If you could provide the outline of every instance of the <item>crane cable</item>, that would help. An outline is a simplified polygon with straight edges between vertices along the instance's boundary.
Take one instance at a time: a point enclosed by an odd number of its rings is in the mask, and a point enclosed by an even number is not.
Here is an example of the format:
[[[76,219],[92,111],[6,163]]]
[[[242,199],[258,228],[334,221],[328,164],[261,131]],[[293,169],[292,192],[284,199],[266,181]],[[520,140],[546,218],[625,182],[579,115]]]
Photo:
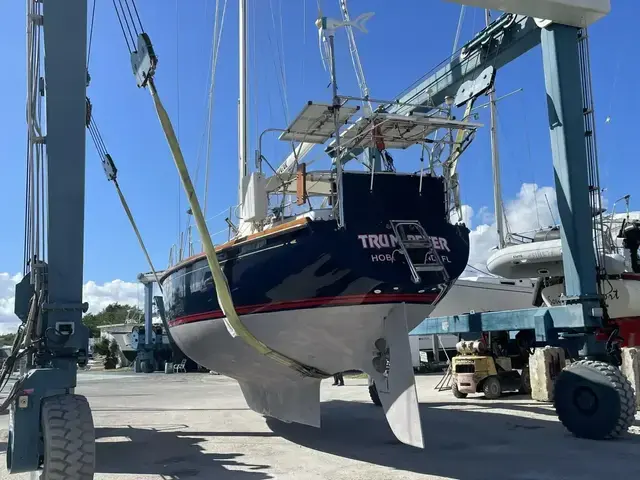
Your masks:
[[[33,264],[46,258],[47,201],[45,176],[46,168],[46,157],[44,151],[45,141],[42,128],[43,118],[42,109],[44,96],[44,92],[41,33],[42,25],[42,4],[34,0],[27,0],[27,98],[26,119],[28,127],[27,136],[26,161],[25,209],[24,214],[25,226],[23,272],[26,276],[28,271],[34,272]]]
[[[224,321],[228,331],[233,338],[239,337],[259,353],[283,365],[296,371],[305,377],[324,378],[330,375],[315,368],[304,365],[270,348],[252,334],[242,322],[235,308],[226,276],[220,266],[214,246],[194,187],[174,129],[168,114],[161,101],[154,80],[154,76],[157,64],[157,59],[149,36],[142,30],[137,39],[138,50],[131,52],[133,71],[138,87],[145,88],[147,87],[152,97],[157,114],[177,169],[202,241],[204,250],[213,279],[219,304],[225,317]],[[125,23],[134,22],[133,18],[125,19]],[[127,0],[133,3],[135,8],[134,0]],[[125,41],[127,36],[125,32]]]
[[[90,134],[108,180],[113,182],[122,205],[133,229],[160,290],[162,293],[162,287],[159,281],[159,277],[149,254],[128,204],[117,179],[117,169],[113,160],[109,153],[93,116],[92,105],[88,97],[86,98],[86,126]],[[90,83],[89,67],[94,28],[94,24],[97,0],[94,0],[92,8],[87,58],[87,83]],[[133,6],[140,28],[143,28],[134,2]],[[135,22],[131,22],[135,32],[137,32],[137,26]],[[128,11],[132,11],[130,5],[124,0]],[[124,26],[121,24],[129,47],[129,38],[126,37]],[[122,0],[118,0],[124,11]],[[114,6],[116,6],[116,0],[113,0]]]
[[[117,177],[117,169],[113,160],[106,148],[105,144],[92,114],[92,105],[87,97],[87,124],[86,124],[101,161],[108,180],[113,182],[123,207],[136,236],[160,290],[162,293],[162,287],[160,283],[158,275],[141,235],[136,222],[120,186]]]

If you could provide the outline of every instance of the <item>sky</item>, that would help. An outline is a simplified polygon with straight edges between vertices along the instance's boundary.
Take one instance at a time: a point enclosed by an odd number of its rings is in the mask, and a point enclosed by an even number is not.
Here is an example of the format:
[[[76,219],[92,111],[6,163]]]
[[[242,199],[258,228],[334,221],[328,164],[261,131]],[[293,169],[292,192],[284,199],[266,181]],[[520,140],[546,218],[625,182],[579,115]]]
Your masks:
[[[89,68],[92,80],[87,92],[104,141],[119,170],[119,181],[157,268],[167,267],[170,245],[178,243],[179,232],[185,228],[187,203],[148,92],[136,87],[129,63],[129,55],[111,0],[97,0]],[[249,0],[249,153],[255,150],[259,133],[269,127],[285,127],[308,100],[330,103],[329,75],[322,65],[315,22],[318,4],[313,0]],[[173,121],[202,202],[204,178],[204,140],[210,55],[216,0],[140,0],[136,1],[145,31],[150,35],[159,59],[156,79],[159,93]],[[511,229],[520,231],[554,223],[555,200],[541,55],[537,47],[497,73],[497,96],[523,89],[499,103],[499,131],[503,196]],[[461,7],[441,0],[349,0],[352,17],[371,11],[376,15],[367,22],[368,34],[356,32],[356,41],[372,98],[391,99],[450,55]],[[0,331],[15,328],[12,291],[22,272],[26,125],[24,113],[26,93],[24,2],[0,2],[0,55],[3,60],[0,158]],[[624,141],[634,135],[636,97],[628,93],[639,68],[637,62],[627,61],[633,30],[627,26],[640,10],[634,2],[613,2],[612,13],[589,29],[601,180],[608,203],[628,193],[633,194],[634,175],[621,173],[637,171],[635,142]],[[113,301],[142,305],[142,289],[135,283],[136,274],[149,269],[111,183],[107,181],[91,141],[87,136],[84,294],[93,312]],[[217,66],[214,100],[207,217],[211,232],[224,231],[224,212],[236,203],[238,62],[237,1],[227,2]],[[483,109],[479,121],[484,125],[459,165],[465,220],[472,230],[471,263],[481,268],[496,240],[493,202],[488,110]],[[338,81],[341,94],[360,95],[344,31],[336,36]],[[468,7],[462,28],[461,45],[484,26],[484,11]],[[288,154],[287,146],[272,134],[265,134],[263,153],[275,166]],[[322,0],[323,14],[339,19],[338,0]],[[222,232],[214,241],[227,239]]]

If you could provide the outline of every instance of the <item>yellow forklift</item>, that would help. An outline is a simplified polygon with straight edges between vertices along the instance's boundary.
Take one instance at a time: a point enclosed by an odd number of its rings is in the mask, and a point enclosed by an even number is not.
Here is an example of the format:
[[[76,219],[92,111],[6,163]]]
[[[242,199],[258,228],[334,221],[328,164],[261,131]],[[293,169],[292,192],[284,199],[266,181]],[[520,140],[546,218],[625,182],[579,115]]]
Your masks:
[[[510,340],[508,332],[501,332],[483,335],[483,339],[472,341],[460,340],[456,346],[457,355],[453,357],[451,362],[452,382],[452,393],[457,398],[466,398],[469,393],[478,393],[482,392],[487,399],[499,399],[504,392],[515,391],[528,395],[531,391],[528,363],[531,350],[533,332],[523,331],[516,335],[515,340]]]

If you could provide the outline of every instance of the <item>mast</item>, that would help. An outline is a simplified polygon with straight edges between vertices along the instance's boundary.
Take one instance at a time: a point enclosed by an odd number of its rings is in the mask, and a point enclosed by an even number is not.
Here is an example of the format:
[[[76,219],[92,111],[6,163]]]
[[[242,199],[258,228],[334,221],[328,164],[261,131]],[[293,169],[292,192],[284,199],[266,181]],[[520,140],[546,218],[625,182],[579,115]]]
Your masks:
[[[338,89],[336,71],[335,53],[334,34],[334,30],[331,30],[329,36],[330,65],[331,71],[331,77],[333,100],[332,98],[335,133],[336,183],[338,210],[338,225],[343,228],[345,227],[343,199],[342,176],[343,173],[341,156],[339,112],[341,103],[338,94]]]
[[[494,205],[499,248],[504,248],[506,245],[504,233],[504,220],[502,207],[501,188],[500,163],[497,133],[497,121],[496,98],[495,86],[493,86],[489,93],[490,104],[491,138],[492,169],[493,175],[493,183]],[[491,22],[490,9],[485,9],[485,16],[487,27]]]
[[[238,206],[244,202],[244,178],[247,174],[247,68],[247,0],[239,0],[239,91],[238,114],[238,165],[239,169],[238,190]]]

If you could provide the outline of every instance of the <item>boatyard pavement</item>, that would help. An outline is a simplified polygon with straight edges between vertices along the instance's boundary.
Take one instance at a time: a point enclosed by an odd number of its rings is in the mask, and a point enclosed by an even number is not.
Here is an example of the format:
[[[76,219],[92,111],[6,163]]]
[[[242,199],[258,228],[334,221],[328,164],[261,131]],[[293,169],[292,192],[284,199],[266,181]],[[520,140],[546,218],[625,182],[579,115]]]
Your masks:
[[[640,475],[640,415],[628,436],[620,440],[599,442],[576,439],[566,432],[557,420],[551,407],[517,395],[490,402],[479,396],[456,401],[450,391],[439,392],[433,389],[440,376],[418,376],[417,381],[426,448],[422,450],[406,446],[395,440],[384,419],[382,410],[369,402],[366,378],[346,378],[346,387],[333,387],[329,379],[322,384],[322,430],[264,418],[248,409],[236,382],[225,377],[205,374],[143,374],[89,371],[80,373],[77,392],[87,396],[93,409],[97,440],[96,479],[237,480],[302,480],[453,479],[574,480],[636,478]],[[5,457],[8,418],[0,416],[0,449]],[[7,474],[3,457],[0,468],[0,479],[29,479],[31,474]]]

